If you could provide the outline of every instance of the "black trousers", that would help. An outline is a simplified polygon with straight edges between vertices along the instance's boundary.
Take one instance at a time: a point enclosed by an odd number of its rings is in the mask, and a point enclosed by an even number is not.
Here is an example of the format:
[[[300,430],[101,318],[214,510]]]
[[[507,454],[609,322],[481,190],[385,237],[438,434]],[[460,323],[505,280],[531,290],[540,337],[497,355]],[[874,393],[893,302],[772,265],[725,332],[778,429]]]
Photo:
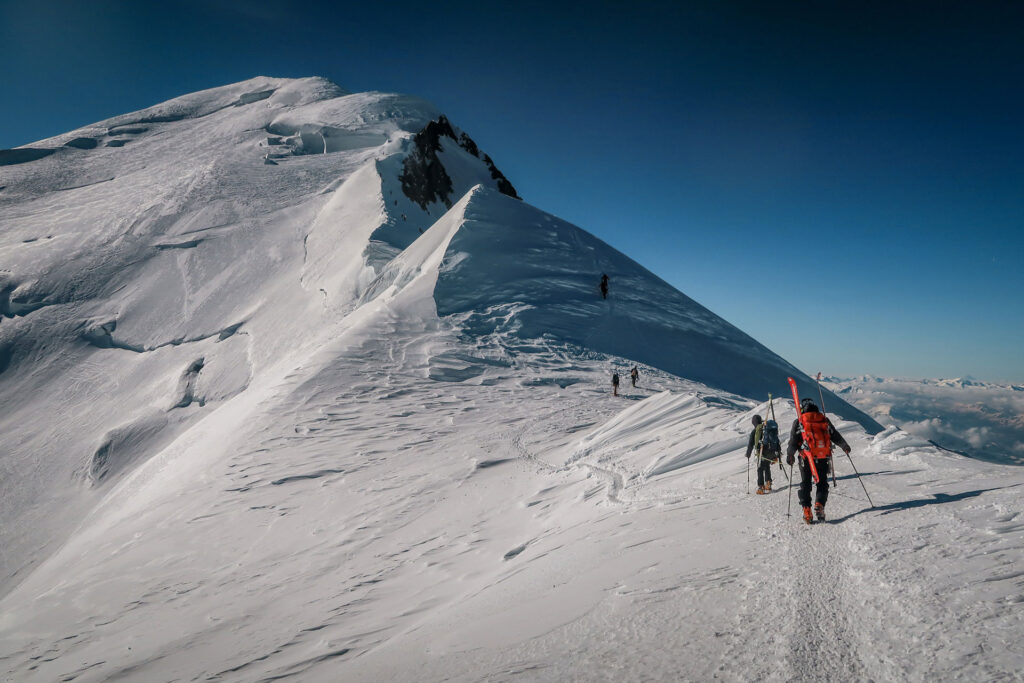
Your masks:
[[[772,482],[771,469],[772,462],[762,459],[757,468],[757,483],[759,487],[763,486],[767,482]]]
[[[801,481],[798,493],[798,499],[802,507],[811,507],[811,488],[814,482],[810,467],[806,458],[801,455],[797,455],[801,477]],[[815,501],[824,505],[827,501],[829,490],[828,476],[829,472],[829,459],[816,459],[815,464],[819,479],[816,490]]]

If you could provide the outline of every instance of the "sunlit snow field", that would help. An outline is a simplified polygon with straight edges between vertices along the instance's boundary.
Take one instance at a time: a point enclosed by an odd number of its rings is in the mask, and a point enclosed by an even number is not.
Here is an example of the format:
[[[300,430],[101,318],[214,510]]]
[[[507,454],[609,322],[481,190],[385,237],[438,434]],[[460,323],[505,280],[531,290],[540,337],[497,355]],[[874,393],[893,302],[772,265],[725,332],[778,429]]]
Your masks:
[[[826,407],[853,448],[853,462],[840,456],[826,524],[804,526],[782,470],[774,469],[775,493],[753,496],[744,452],[752,415],[767,413],[769,392],[785,436],[794,416],[785,377],[816,394],[813,381],[762,345],[596,238],[520,200],[489,158],[426,101],[381,93],[348,94],[324,80],[259,79],[191,95],[0,155],[0,419],[7,445],[0,455],[0,672],[9,680],[795,680],[1013,680],[1023,671],[1024,525],[1020,503],[1024,469],[945,452],[918,435],[883,425],[825,388]],[[602,272],[611,276],[607,300],[596,288]],[[612,371],[624,378],[618,397],[611,394]],[[638,388],[627,379],[634,363],[641,370]]]

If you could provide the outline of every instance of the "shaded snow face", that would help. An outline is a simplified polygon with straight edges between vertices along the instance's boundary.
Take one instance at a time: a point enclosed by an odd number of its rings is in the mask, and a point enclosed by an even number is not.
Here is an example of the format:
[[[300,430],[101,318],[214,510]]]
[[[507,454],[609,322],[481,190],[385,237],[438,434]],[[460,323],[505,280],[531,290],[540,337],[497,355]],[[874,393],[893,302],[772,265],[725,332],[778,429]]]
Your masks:
[[[796,377],[802,393],[818,395],[812,380],[755,340],[683,294],[623,254],[580,229],[532,207],[493,191],[476,192],[464,212],[464,223],[451,240],[434,292],[439,315],[454,317],[468,334],[478,337],[511,334],[523,339],[554,340],[593,352],[634,359],[684,377],[754,399],[773,395],[789,397],[787,377]],[[868,415],[828,393],[832,410],[874,432],[882,428]],[[601,295],[601,275],[609,276],[608,296]]]
[[[1024,465],[1024,387],[960,380],[923,380],[862,377],[858,378],[829,378],[829,385],[845,399],[866,411],[883,423],[892,424],[944,447],[977,458],[1000,463]]]

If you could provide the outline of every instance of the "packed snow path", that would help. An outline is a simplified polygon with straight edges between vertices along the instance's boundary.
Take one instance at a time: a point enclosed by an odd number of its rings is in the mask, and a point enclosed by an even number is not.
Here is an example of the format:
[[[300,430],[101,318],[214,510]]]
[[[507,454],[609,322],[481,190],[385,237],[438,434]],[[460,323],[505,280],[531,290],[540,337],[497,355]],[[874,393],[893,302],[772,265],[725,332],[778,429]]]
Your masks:
[[[204,679],[261,680],[283,676],[306,680],[652,679],[899,680],[1013,678],[1019,670],[1021,525],[1018,470],[966,461],[889,431],[873,441],[851,423],[842,423],[878,508],[871,512],[848,466],[838,462],[840,480],[829,505],[830,523],[810,527],[786,516],[785,477],[775,468],[776,493],[747,495],[742,446],[750,416],[764,408],[644,368],[642,386],[614,400],[603,385],[607,364],[534,349],[535,371],[516,366],[514,349],[466,348],[448,334],[390,325],[387,343],[371,328],[357,340],[343,340],[346,361],[286,373],[249,419],[266,426],[251,436],[232,440],[230,419],[205,435],[230,455],[221,461],[202,445],[147,464],[121,488],[127,502],[105,511],[3,603],[2,662],[12,680]],[[562,390],[554,380],[569,376],[577,380]]]

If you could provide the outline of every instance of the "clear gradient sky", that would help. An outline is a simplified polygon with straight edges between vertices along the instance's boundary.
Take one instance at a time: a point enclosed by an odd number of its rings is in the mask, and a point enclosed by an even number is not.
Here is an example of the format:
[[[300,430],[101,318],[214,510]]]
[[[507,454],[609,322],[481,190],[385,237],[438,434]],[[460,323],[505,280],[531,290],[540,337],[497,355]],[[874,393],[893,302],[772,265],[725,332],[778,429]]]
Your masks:
[[[352,91],[381,90],[416,94],[435,103],[488,152],[526,200],[599,236],[809,373],[934,377],[969,376],[1024,383],[1024,2],[850,2],[821,0],[577,3],[539,2],[265,2],[261,0],[0,0],[0,148],[18,146],[183,94],[261,75],[285,77],[321,75]]]

